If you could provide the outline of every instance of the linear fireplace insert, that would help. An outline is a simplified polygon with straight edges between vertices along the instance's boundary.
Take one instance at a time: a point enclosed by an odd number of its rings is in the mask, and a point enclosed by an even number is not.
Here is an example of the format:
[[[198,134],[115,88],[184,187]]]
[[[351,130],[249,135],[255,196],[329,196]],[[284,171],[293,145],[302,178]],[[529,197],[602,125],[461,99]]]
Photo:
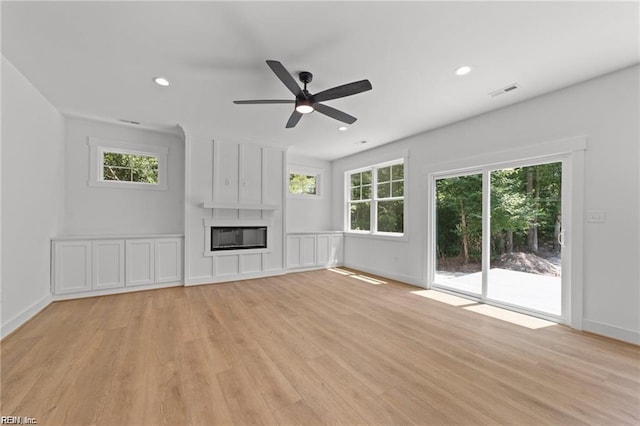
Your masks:
[[[239,250],[246,249],[267,248],[267,226],[250,226],[246,227],[240,226],[225,226],[217,227],[215,226],[211,228],[211,251],[226,250]]]

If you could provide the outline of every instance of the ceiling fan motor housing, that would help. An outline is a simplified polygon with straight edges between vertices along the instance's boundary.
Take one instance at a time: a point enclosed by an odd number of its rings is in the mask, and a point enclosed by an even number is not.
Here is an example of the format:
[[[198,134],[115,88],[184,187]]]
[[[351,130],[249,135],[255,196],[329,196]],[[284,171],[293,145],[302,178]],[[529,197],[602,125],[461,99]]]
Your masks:
[[[305,71],[303,71],[299,73],[299,77],[300,81],[306,85],[307,84],[311,82],[313,78],[313,74],[311,72]]]

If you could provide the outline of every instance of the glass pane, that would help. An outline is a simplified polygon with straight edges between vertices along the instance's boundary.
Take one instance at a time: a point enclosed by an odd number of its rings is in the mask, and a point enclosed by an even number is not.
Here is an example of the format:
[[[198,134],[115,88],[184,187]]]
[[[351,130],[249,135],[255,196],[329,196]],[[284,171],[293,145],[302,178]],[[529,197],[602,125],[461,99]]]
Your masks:
[[[350,230],[363,230],[370,231],[370,210],[371,202],[364,202],[362,203],[354,203],[350,204]]]
[[[391,171],[391,167],[382,167],[384,168],[379,168],[377,174],[378,182],[385,182],[390,181]]]
[[[361,198],[361,188],[359,187],[354,187],[356,188],[351,188],[350,199],[353,200],[360,200]]]
[[[362,199],[371,199],[371,185],[366,185],[362,187]]]
[[[395,180],[402,180],[403,178],[403,173],[404,165],[402,164],[397,164],[399,165],[395,165],[391,166],[392,172],[392,179]]]
[[[353,173],[355,174],[351,174],[351,187],[356,187],[360,185],[361,183],[361,173]]]
[[[389,232],[402,233],[403,229],[404,205],[403,200],[396,200],[392,201],[382,201],[378,202],[378,210],[377,214],[378,228],[378,232]]]
[[[158,161],[157,157],[149,156],[132,155],[131,157],[132,167],[139,169],[152,169],[158,167]]]
[[[132,169],[132,182],[148,183],[153,184],[157,184],[158,180],[158,173],[157,169]]]
[[[370,171],[362,172],[362,184],[371,184],[372,180],[372,172],[369,170]]]
[[[440,179],[436,181],[436,267],[435,280],[437,284],[456,290],[477,294],[482,294],[482,174],[477,174],[464,176]]]
[[[491,190],[491,249],[487,293],[488,298],[555,315],[561,315],[561,247],[558,240],[561,229],[561,186],[562,162],[532,166],[497,170],[490,174]]]
[[[386,198],[390,197],[390,183],[381,183],[383,184],[378,184],[378,189],[377,194],[378,198]]]
[[[293,194],[301,194],[316,195],[316,175],[294,174],[293,173],[289,175],[289,192]]]
[[[103,171],[103,179],[109,181],[120,181],[131,182],[131,168],[126,168],[110,166],[104,166]]]
[[[397,182],[392,182],[392,196],[395,197],[399,197],[403,196],[404,188],[404,183],[403,181],[399,181]]]
[[[103,164],[106,166],[119,166],[130,167],[131,159],[131,155],[112,152],[103,152]]]

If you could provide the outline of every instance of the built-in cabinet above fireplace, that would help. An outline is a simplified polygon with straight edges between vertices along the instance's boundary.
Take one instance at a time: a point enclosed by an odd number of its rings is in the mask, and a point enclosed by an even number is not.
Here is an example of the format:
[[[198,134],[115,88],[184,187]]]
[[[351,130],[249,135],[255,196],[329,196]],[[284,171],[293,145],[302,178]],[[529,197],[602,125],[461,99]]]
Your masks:
[[[214,157],[215,161],[213,201],[216,203],[236,205],[260,205],[264,203],[262,187],[264,182],[263,174],[264,170],[263,157],[263,147],[254,145],[214,142]]]

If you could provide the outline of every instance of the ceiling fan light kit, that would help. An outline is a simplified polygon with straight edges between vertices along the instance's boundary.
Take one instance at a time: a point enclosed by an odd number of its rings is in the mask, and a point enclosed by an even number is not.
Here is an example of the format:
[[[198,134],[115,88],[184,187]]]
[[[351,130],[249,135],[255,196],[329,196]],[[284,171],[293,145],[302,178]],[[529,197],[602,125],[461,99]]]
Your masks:
[[[295,96],[295,100],[246,100],[234,101],[235,104],[271,104],[294,103],[295,107],[286,125],[286,129],[295,127],[303,115],[316,111],[342,122],[349,124],[355,123],[357,118],[327,105],[320,103],[326,101],[357,94],[372,89],[371,83],[367,80],[363,80],[331,88],[315,94],[311,94],[307,89],[307,84],[311,82],[313,78],[313,74],[307,71],[303,71],[299,73],[299,78],[305,87],[300,87],[293,77],[280,62],[273,60],[266,60],[267,64],[278,78]]]

